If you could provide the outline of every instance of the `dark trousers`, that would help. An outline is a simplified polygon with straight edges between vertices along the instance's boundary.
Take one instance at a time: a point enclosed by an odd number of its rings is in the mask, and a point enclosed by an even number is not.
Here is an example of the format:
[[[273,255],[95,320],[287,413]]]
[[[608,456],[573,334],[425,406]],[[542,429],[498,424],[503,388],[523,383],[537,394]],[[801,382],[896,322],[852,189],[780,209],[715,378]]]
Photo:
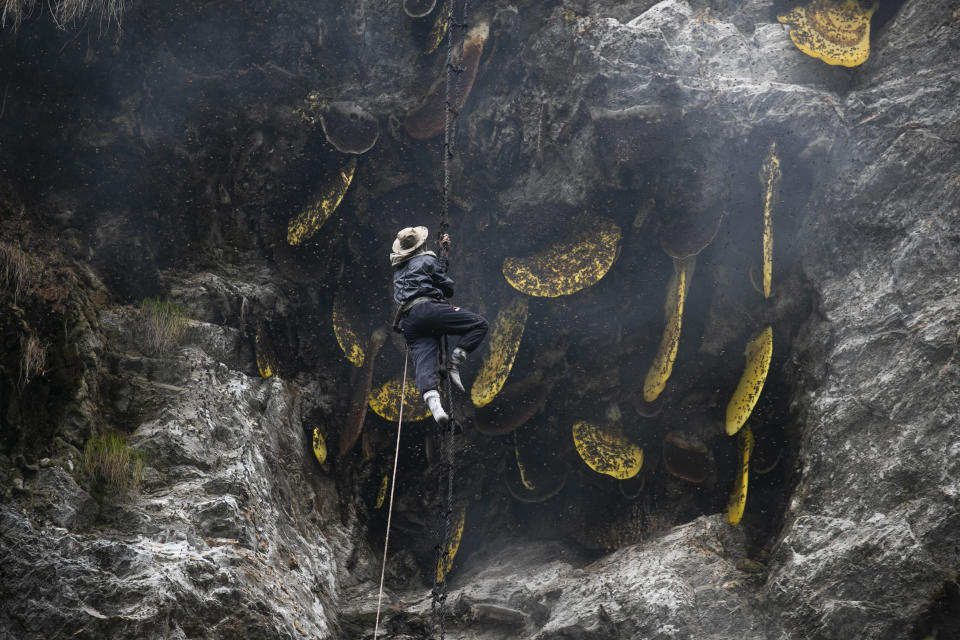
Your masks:
[[[456,343],[448,345],[449,350],[458,347],[469,353],[475,350],[487,333],[488,323],[482,316],[448,303],[436,302],[428,302],[414,306],[401,320],[399,324],[411,352],[415,367],[417,388],[421,394],[438,388],[438,377],[440,341],[444,335],[458,336]]]

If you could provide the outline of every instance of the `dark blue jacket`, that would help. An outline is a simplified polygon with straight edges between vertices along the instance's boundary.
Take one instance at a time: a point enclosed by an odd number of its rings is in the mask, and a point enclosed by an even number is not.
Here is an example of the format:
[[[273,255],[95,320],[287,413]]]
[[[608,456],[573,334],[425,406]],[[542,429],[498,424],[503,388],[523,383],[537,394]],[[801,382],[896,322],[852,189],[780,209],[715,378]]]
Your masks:
[[[394,292],[394,299],[397,304],[402,304],[414,298],[424,296],[440,299],[451,298],[454,294],[454,281],[446,275],[446,268],[435,256],[428,254],[422,254],[414,257],[397,267],[393,276]]]

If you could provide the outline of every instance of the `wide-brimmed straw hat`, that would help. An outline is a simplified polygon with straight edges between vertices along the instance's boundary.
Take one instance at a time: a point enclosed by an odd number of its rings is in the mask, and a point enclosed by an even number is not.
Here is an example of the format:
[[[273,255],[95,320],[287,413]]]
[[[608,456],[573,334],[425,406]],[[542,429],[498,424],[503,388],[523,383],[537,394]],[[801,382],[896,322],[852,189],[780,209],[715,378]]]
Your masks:
[[[415,251],[423,245],[427,239],[429,234],[428,228],[423,226],[405,228],[398,232],[395,240],[392,246],[392,252],[400,256],[407,255]]]

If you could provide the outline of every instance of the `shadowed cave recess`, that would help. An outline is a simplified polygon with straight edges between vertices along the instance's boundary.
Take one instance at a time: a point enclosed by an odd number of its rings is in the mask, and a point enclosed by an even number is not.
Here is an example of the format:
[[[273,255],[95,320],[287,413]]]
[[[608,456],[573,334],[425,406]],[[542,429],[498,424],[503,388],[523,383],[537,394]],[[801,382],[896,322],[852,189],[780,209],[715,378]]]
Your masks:
[[[876,475],[902,484],[858,505],[816,488],[836,469],[870,468],[863,460],[824,460],[820,432],[838,420],[836,451],[903,409],[864,399],[862,416],[845,417],[826,404],[832,397],[870,395],[842,387],[893,321],[840,337],[844,289],[864,289],[898,231],[892,222],[866,222],[877,202],[911,201],[883,187],[921,174],[944,175],[935,158],[909,157],[918,171],[879,175],[904,133],[922,129],[955,145],[956,124],[916,94],[890,98],[879,85],[916,73],[923,54],[903,54],[930,38],[932,87],[949,95],[940,54],[956,44],[957,16],[937,2],[928,21],[915,1],[847,2],[761,0],[469,2],[465,28],[452,27],[459,65],[449,214],[454,302],[488,317],[493,331],[464,367],[466,393],[453,396],[458,429],[451,517],[463,527],[448,578],[451,638],[736,637],[929,637],[945,639],[957,620],[955,544],[929,555],[957,515],[952,507],[933,525],[883,570],[923,576],[914,601],[865,625],[878,602],[850,587],[864,559],[883,552],[900,529],[865,534],[928,463]],[[395,487],[390,487],[396,419],[405,344],[392,331],[389,245],[401,227],[442,223],[444,2],[128,2],[118,22],[95,13],[60,25],[48,12],[67,3],[38,6],[0,31],[0,204],[1,456],[3,572],[11,611],[0,618],[0,637],[367,637],[372,632],[390,489],[396,489],[386,576],[386,638],[435,637],[428,596],[436,574],[437,514],[447,508],[442,436],[416,396],[406,407]],[[716,584],[685,565],[672,594],[706,584],[758,613],[696,621],[683,606],[628,610],[618,597],[582,595],[591,612],[564,621],[562,604],[577,589],[553,584],[540,573],[559,561],[624,587],[658,584],[636,555],[667,555],[678,549],[719,557]],[[830,66],[792,43],[786,14],[806,5],[812,30],[832,6],[870,33],[832,32],[843,56],[865,48],[870,61]],[[144,454],[136,491],[108,488],[88,470],[89,442],[112,432]],[[823,613],[814,575],[789,588],[791,562],[821,547],[795,538],[804,526],[822,526],[822,540],[850,539],[824,583],[841,608]],[[613,435],[615,453],[642,448],[642,464],[623,479],[599,472],[576,434],[581,427]],[[920,350],[952,391],[955,346],[937,335]],[[150,308],[183,315],[171,345],[148,344]],[[909,315],[914,303],[850,297],[860,311]],[[513,562],[516,592],[499,600],[488,573]],[[85,574],[132,591],[124,597],[86,586]],[[31,554],[63,557],[23,578]],[[734,401],[753,386],[748,408],[732,419]],[[42,579],[58,584],[57,596],[38,596]],[[156,570],[165,555],[178,558],[173,572]],[[756,355],[772,334],[772,355]],[[741,518],[734,505],[747,484]]]

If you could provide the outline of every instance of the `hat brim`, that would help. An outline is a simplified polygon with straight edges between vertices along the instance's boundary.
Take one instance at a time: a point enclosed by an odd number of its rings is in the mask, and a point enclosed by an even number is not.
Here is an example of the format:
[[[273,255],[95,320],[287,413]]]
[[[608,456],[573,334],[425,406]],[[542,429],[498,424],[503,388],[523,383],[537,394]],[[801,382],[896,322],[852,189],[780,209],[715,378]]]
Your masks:
[[[418,226],[413,228],[417,241],[415,245],[406,249],[401,248],[400,239],[399,237],[395,239],[392,245],[392,253],[399,255],[407,255],[419,249],[426,241],[429,234],[428,228],[424,226]],[[401,233],[406,230],[402,230]]]

